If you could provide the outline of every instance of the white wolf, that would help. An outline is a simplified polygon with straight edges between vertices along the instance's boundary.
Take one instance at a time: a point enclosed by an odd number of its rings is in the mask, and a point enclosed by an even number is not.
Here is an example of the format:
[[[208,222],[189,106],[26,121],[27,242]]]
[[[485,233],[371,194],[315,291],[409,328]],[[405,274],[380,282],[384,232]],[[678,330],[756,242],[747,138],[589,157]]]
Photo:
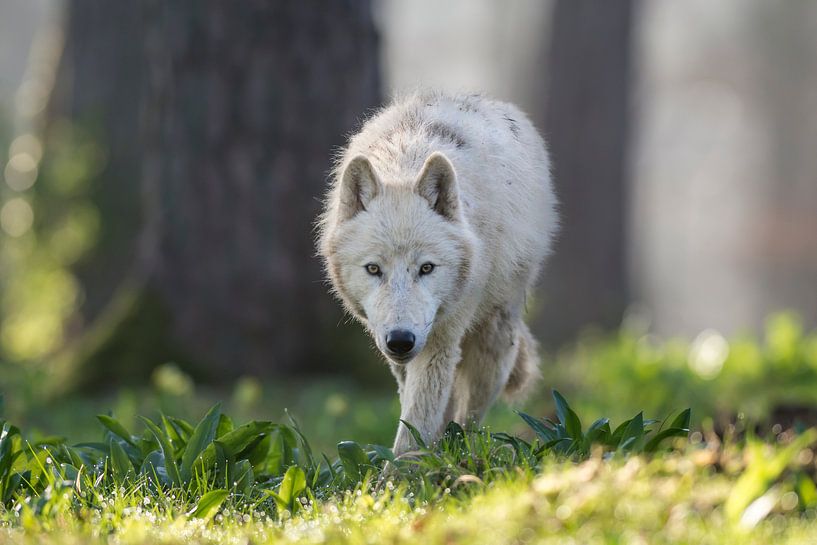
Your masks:
[[[511,396],[524,390],[538,375],[537,346],[522,318],[526,293],[537,277],[557,226],[556,201],[551,185],[548,156],[543,140],[527,117],[515,106],[476,95],[452,95],[423,92],[398,99],[371,117],[339,156],[319,226],[319,249],[334,290],[349,311],[368,328],[380,351],[385,355],[397,380],[401,406],[401,419],[414,425],[427,443],[437,439],[448,421],[479,421],[501,392]],[[399,455],[414,447],[410,431],[400,424],[393,449]]]

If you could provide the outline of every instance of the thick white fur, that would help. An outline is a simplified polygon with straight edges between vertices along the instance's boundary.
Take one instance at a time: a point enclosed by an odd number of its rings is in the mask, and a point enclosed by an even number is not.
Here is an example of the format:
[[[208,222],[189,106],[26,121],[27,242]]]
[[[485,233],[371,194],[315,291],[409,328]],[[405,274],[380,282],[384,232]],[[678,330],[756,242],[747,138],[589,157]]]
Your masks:
[[[514,106],[477,95],[452,95],[423,92],[399,98],[369,119],[339,156],[319,226],[319,249],[334,290],[349,311],[367,327],[397,378],[402,419],[414,425],[428,443],[439,437],[447,421],[479,421],[501,392],[511,395],[524,390],[538,375],[536,344],[522,318],[526,293],[535,281],[557,227],[556,202],[550,181],[549,161],[544,142],[528,118]],[[385,346],[385,336],[394,328],[410,329],[418,341],[407,361],[390,356]],[[394,447],[398,455],[415,446],[405,426],[399,425]],[[423,262],[435,265],[431,274],[418,274]],[[366,271],[369,263],[379,266],[380,277]]]

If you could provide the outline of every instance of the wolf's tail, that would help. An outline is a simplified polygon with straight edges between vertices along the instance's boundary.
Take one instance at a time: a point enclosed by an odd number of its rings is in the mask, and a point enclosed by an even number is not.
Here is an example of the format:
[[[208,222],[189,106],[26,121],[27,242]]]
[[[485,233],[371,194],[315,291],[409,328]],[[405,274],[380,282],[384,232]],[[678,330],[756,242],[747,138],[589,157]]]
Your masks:
[[[503,392],[503,398],[509,402],[518,402],[522,400],[541,376],[539,365],[538,344],[531,334],[528,327],[524,322],[520,322],[518,329],[518,348],[516,360]]]

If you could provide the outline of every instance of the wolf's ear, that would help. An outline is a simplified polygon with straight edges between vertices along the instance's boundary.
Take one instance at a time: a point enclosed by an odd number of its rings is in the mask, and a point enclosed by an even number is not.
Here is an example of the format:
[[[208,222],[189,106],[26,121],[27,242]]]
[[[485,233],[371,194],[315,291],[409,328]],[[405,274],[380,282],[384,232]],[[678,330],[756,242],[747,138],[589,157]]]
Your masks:
[[[342,175],[340,190],[340,204],[339,215],[341,222],[350,219],[362,211],[366,210],[369,203],[380,191],[381,184],[368,159],[364,156],[358,155],[349,162]]]
[[[429,202],[431,208],[447,219],[454,220],[459,219],[459,199],[455,172],[453,166],[444,154],[435,151],[426,161],[421,172],[416,181],[415,191]]]

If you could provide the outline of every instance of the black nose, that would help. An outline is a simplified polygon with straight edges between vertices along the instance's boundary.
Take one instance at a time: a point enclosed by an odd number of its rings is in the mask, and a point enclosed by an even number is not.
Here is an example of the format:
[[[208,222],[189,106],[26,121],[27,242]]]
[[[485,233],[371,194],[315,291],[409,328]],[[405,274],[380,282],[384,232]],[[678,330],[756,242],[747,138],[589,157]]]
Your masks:
[[[415,342],[415,337],[413,333],[407,330],[401,329],[396,329],[389,332],[386,337],[386,344],[390,352],[399,355],[405,355],[413,349]]]

